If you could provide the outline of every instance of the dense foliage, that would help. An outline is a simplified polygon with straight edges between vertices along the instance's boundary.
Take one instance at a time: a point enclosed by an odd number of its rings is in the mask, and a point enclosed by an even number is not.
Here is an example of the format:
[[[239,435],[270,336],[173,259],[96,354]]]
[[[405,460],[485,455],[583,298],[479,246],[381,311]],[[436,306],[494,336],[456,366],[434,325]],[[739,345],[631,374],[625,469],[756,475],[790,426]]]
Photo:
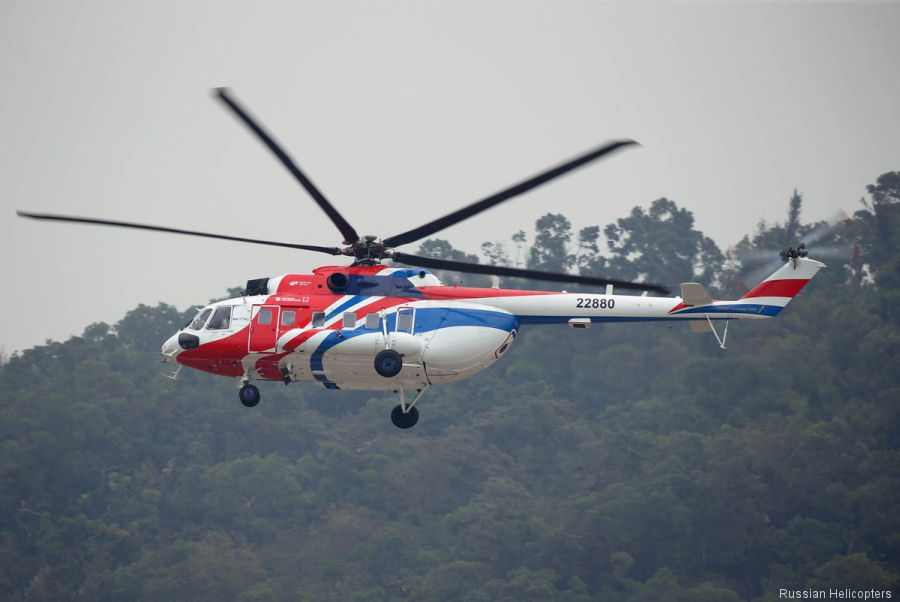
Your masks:
[[[897,588],[900,571],[900,243],[900,173],[891,172],[870,187],[867,207],[829,235],[829,244],[859,244],[861,259],[834,260],[776,321],[731,324],[728,351],[722,352],[710,335],[693,335],[685,325],[604,325],[585,332],[548,326],[526,329],[504,361],[473,379],[429,390],[421,405],[422,419],[413,430],[399,431],[387,420],[392,396],[266,383],[261,405],[249,411],[237,402],[235,382],[187,370],[170,382],[157,358],[159,343],[181,325],[184,316],[172,306],[138,307],[113,326],[97,323],[64,343],[52,342],[10,357],[0,370],[0,597],[12,600],[538,600],[717,601],[777,599],[778,588],[830,587]],[[564,215],[545,215],[529,248],[514,255],[496,241],[483,245],[488,261],[514,263],[516,255],[536,267],[577,269],[670,282],[701,277],[721,294],[734,294],[744,266],[726,264],[721,250],[694,228],[691,213],[663,198],[604,228],[609,247],[601,253],[599,226],[574,232]],[[812,226],[799,223],[799,200],[792,199],[786,224],[762,225],[737,248],[779,250]],[[443,241],[432,241],[426,251],[454,253]]]

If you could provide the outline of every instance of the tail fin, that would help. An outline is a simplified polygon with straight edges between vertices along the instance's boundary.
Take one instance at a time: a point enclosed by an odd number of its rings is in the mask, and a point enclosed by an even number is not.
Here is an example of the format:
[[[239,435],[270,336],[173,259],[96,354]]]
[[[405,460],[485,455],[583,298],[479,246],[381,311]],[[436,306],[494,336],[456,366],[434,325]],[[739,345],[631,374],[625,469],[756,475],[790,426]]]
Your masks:
[[[804,257],[790,259],[770,276],[742,297],[740,301],[751,301],[762,305],[783,308],[809,281],[820,269],[827,267],[823,263]]]

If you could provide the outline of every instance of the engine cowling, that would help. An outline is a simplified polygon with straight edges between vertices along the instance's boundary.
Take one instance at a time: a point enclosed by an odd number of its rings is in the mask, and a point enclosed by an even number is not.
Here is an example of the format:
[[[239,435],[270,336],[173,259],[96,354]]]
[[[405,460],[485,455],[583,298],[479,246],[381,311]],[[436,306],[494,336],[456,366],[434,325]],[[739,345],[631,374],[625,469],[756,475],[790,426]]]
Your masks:
[[[426,373],[433,384],[455,380],[469,376],[486,368],[506,352],[515,336],[518,326],[516,318],[508,312],[494,307],[468,304],[447,309],[443,324],[428,340],[423,353]]]

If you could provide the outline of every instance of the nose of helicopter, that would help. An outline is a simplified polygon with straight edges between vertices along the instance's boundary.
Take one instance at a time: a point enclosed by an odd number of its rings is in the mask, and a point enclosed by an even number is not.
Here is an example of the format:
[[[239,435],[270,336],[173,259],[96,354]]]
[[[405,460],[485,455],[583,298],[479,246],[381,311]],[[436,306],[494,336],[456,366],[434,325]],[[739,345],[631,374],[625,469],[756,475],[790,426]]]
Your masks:
[[[178,335],[177,333],[173,335],[163,343],[161,350],[163,357],[163,361],[167,362],[171,361],[175,361],[175,357],[180,353],[182,349],[179,345],[178,340]]]

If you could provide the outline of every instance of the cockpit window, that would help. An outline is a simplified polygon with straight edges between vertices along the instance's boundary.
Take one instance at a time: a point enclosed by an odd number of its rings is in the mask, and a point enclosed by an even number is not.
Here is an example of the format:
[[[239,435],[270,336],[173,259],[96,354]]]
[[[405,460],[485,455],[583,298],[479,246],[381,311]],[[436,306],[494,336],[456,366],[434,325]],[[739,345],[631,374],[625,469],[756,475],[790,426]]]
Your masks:
[[[231,306],[220,306],[215,311],[211,319],[207,328],[210,329],[228,329],[230,325],[231,310]]]
[[[212,308],[207,308],[202,311],[193,321],[190,325],[190,329],[194,330],[198,330],[202,328],[209,316],[212,312]]]

